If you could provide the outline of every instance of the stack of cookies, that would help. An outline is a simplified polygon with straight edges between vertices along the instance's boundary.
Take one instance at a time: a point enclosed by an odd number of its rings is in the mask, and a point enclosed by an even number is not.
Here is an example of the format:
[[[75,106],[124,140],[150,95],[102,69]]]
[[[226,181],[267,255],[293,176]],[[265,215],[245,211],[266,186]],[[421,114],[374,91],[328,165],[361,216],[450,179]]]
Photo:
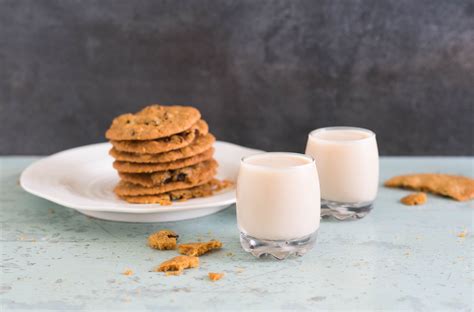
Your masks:
[[[213,192],[226,186],[228,184],[215,179],[218,164],[213,158],[215,137],[208,130],[208,126],[197,109],[185,106],[169,106],[153,105],[147,107],[135,114],[125,114],[115,118],[106,133],[106,137],[113,146],[109,153],[115,160],[113,166],[118,172],[121,179],[114,191],[121,198],[129,202],[146,204],[157,203],[164,205],[170,205],[172,200],[181,200],[212,195]]]

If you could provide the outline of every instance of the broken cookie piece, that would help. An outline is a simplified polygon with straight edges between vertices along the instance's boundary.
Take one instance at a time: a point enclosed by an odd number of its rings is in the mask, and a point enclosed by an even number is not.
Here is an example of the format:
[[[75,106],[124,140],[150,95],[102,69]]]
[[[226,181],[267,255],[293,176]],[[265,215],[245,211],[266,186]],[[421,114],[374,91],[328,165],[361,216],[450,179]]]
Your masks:
[[[180,244],[178,247],[178,252],[189,256],[200,256],[206,253],[211,250],[216,249],[218,249],[222,247],[222,243],[216,240],[212,240],[208,242],[201,242],[184,244]]]
[[[167,250],[176,249],[178,235],[173,231],[169,230],[161,230],[161,231],[151,234],[148,238],[148,245],[152,248],[160,250]]]
[[[159,272],[166,272],[167,275],[177,275],[181,274],[184,269],[195,268],[199,266],[199,258],[192,256],[177,256],[173,258],[162,263],[153,270]]]
[[[427,197],[426,193],[420,192],[416,192],[418,193],[413,193],[408,195],[404,197],[400,200],[401,202],[402,203],[406,205],[420,205],[424,204],[427,200]]]
[[[210,272],[209,271],[208,276],[211,281],[216,281],[221,279],[224,275],[224,273],[218,273]]]
[[[456,200],[461,201],[470,200],[474,198],[474,179],[462,176],[458,176],[443,174],[413,174],[411,175],[403,175],[394,177],[386,181],[384,185],[388,187],[398,187],[411,189],[420,191],[424,191],[450,197]]]

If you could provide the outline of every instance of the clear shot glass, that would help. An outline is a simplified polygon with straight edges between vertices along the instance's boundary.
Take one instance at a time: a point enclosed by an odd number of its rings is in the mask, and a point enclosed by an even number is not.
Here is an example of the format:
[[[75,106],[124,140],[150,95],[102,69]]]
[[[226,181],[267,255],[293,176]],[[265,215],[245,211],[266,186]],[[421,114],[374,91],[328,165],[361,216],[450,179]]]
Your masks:
[[[328,127],[314,130],[309,134],[305,153],[315,158],[319,175],[321,198],[321,213],[323,217],[330,216],[340,220],[364,218],[371,210],[377,194],[379,173],[379,158],[375,133],[367,129],[352,127]]]
[[[301,256],[311,249],[315,243],[320,223],[320,196],[318,174],[314,159],[310,156],[294,153],[263,153],[242,158],[237,183],[237,218],[241,244],[244,250],[258,257],[269,255],[281,260],[291,255]]]

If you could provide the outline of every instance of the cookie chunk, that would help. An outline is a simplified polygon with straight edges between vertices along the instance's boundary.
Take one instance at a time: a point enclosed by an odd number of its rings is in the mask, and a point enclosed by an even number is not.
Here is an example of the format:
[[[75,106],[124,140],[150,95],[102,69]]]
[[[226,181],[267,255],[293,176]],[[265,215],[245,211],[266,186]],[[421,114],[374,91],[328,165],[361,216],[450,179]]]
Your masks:
[[[124,114],[114,119],[110,127],[106,133],[106,138],[110,140],[151,140],[170,136],[174,134],[182,132],[192,127],[201,117],[200,112],[195,108],[187,106],[173,106],[151,105],[134,114]]]
[[[221,279],[224,275],[224,273],[218,273],[210,272],[209,271],[208,276],[211,281],[216,281]]]
[[[118,196],[125,196],[148,195],[155,195],[177,190],[192,188],[192,187],[207,183],[211,181],[216,173],[215,169],[204,173],[197,179],[193,183],[177,181],[178,182],[172,182],[158,186],[146,187],[134,184],[124,181],[120,181],[115,188],[114,191]]]
[[[139,154],[135,153],[123,152],[119,151],[114,148],[110,150],[109,154],[117,160],[122,161],[132,162],[139,163],[162,163],[174,161],[180,159],[186,158],[197,155],[211,148],[215,141],[215,137],[209,133],[199,137],[189,145],[179,149],[163,153],[155,154]]]
[[[160,250],[169,250],[176,249],[177,241],[178,237],[179,237],[174,231],[168,230],[162,230],[152,234],[148,237],[148,245],[152,248]]]
[[[152,140],[141,140],[118,141],[112,140],[111,142],[115,149],[119,151],[143,154],[156,154],[178,149],[186,146],[190,144],[200,135],[206,135],[208,132],[208,125],[204,120],[200,120],[186,131],[168,137]]]
[[[170,272],[173,274],[177,275],[181,274],[184,269],[195,268],[199,266],[199,258],[192,256],[177,256],[173,258],[162,263],[154,269],[157,272]]]
[[[147,173],[163,171],[168,170],[173,170],[194,165],[203,161],[208,160],[212,158],[214,153],[214,148],[211,148],[200,154],[190,157],[182,159],[177,160],[172,162],[160,163],[135,163],[120,161],[114,161],[113,166],[118,172],[129,173]]]
[[[178,252],[185,255],[192,256],[200,256],[210,251],[215,249],[219,249],[222,247],[222,243],[220,241],[214,240],[210,240],[212,241],[200,243],[202,242],[200,242],[184,244],[180,244],[178,247]]]
[[[194,198],[211,196],[212,194],[230,186],[233,185],[231,182],[225,181],[221,181],[214,179],[207,183],[193,188],[173,191],[161,194],[153,195],[129,196],[119,196],[123,199],[130,203],[141,204],[150,204],[171,205],[173,200],[183,201]]]
[[[400,200],[403,204],[408,205],[420,205],[424,204],[427,200],[427,196],[426,193],[420,192],[416,193],[413,193],[408,195],[404,197]]]
[[[192,166],[174,170],[170,170],[153,173],[119,173],[120,178],[124,181],[147,187],[157,186],[173,182],[180,182],[195,183],[201,178],[204,173],[215,170],[218,166],[216,161],[213,159]]]
[[[474,198],[474,179],[466,177],[443,174],[413,174],[411,175],[403,175],[392,178],[386,181],[384,185],[388,187],[398,187],[411,189],[420,191],[424,191],[449,197],[459,201],[466,201]]]

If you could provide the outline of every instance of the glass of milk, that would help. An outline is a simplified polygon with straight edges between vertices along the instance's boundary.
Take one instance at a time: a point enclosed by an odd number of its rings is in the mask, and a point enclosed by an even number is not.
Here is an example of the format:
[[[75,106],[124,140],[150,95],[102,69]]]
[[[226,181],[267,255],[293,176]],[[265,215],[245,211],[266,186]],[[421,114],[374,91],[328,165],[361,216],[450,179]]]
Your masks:
[[[316,240],[320,222],[320,196],[318,175],[314,159],[310,156],[293,153],[263,153],[242,158],[237,183],[237,219],[240,232],[240,239],[243,249],[257,257],[269,255],[281,260],[290,255],[302,255],[312,248]]]
[[[319,174],[322,210],[322,216],[331,216],[341,220],[362,218],[370,212],[377,194],[378,187],[379,167],[378,151],[375,133],[367,129],[352,127],[330,127],[313,130],[309,135],[306,148],[306,154],[315,158]]]

